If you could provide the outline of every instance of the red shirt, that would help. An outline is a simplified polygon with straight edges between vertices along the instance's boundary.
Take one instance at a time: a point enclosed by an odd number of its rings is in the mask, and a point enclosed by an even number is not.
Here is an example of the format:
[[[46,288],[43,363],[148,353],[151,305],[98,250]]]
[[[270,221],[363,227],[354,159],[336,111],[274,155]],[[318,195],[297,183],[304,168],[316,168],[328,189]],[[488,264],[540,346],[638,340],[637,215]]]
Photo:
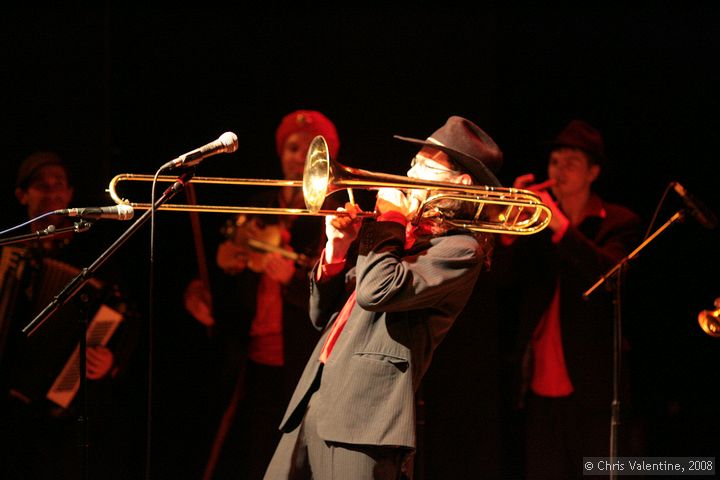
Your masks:
[[[534,355],[533,370],[530,385],[531,390],[538,395],[549,397],[560,397],[570,395],[574,389],[567,370],[562,347],[562,337],[560,321],[560,287],[558,281],[550,304],[535,330],[531,341]],[[589,200],[584,213],[580,222],[591,216],[605,217],[606,213],[598,197],[593,195]],[[555,245],[560,242],[567,231],[567,227],[552,234],[552,241]]]
[[[559,285],[556,285],[555,292],[548,309],[543,316],[533,335],[532,344],[534,355],[533,369],[530,386],[531,390],[538,395],[549,397],[560,397],[570,395],[574,390],[568,374],[563,353],[560,323],[560,292]]]

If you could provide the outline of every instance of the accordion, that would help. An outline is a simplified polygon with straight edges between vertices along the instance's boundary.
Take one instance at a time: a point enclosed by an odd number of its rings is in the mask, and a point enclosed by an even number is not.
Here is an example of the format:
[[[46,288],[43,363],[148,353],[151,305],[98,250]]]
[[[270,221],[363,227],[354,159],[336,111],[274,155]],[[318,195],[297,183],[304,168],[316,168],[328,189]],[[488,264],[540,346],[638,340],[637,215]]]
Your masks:
[[[3,322],[7,323],[9,313],[26,312],[9,320],[13,326],[9,335],[14,335],[13,355],[2,360],[13,362],[5,367],[10,373],[11,394],[21,400],[28,403],[46,398],[62,408],[67,408],[77,394],[80,385],[79,356],[79,337],[87,318],[86,346],[106,346],[124,319],[118,310],[103,303],[104,285],[96,279],[90,279],[76,296],[57,310],[31,335],[27,337],[17,332],[42,311],[81,270],[57,259],[43,258],[29,276],[28,267],[22,261],[16,262],[11,258],[2,276],[3,280],[1,287],[3,291],[15,291],[25,295],[26,303],[22,309],[17,308],[17,302],[7,302],[6,308],[14,306],[13,312],[2,312]],[[23,273],[32,278],[25,288],[19,289],[9,284],[14,280],[20,281]]]

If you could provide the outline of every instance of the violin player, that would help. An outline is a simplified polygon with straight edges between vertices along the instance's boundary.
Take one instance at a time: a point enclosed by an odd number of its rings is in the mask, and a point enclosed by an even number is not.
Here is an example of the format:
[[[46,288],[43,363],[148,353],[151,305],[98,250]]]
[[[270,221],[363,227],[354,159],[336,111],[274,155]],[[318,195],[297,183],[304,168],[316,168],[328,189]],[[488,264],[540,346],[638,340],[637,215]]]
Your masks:
[[[248,215],[241,214],[229,219],[225,239],[216,251],[216,272],[212,277],[212,296],[198,279],[189,284],[184,295],[184,305],[197,321],[213,329],[217,359],[217,391],[213,397],[219,399],[219,412],[211,428],[217,431],[205,472],[205,478],[261,478],[281,435],[277,429],[286,404],[319,335],[308,320],[309,285],[308,274],[324,245],[322,216]],[[285,180],[302,180],[309,143],[318,135],[325,137],[331,158],[336,158],[340,144],[336,128],[332,121],[319,111],[298,110],[284,116],[275,132],[276,147]],[[254,199],[253,205],[276,208],[305,209],[302,189],[295,187],[276,187]]]

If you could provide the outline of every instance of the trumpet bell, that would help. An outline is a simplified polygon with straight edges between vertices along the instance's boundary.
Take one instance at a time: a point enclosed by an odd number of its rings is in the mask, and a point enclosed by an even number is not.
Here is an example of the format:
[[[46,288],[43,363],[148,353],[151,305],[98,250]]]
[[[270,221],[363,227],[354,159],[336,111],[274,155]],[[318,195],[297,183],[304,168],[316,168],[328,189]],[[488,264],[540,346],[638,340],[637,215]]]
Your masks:
[[[707,334],[714,337],[720,337],[720,297],[714,301],[717,310],[703,310],[698,315],[698,322],[702,330]]]

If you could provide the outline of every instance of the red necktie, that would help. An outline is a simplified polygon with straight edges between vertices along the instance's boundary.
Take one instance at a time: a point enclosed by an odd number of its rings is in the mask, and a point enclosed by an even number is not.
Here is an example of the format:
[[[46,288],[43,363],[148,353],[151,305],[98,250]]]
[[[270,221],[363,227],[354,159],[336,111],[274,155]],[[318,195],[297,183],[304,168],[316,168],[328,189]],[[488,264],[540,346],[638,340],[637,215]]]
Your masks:
[[[353,291],[336,319],[323,347],[319,359],[321,363],[325,364],[329,356],[349,317],[355,302],[356,296],[356,292],[354,289]]]

